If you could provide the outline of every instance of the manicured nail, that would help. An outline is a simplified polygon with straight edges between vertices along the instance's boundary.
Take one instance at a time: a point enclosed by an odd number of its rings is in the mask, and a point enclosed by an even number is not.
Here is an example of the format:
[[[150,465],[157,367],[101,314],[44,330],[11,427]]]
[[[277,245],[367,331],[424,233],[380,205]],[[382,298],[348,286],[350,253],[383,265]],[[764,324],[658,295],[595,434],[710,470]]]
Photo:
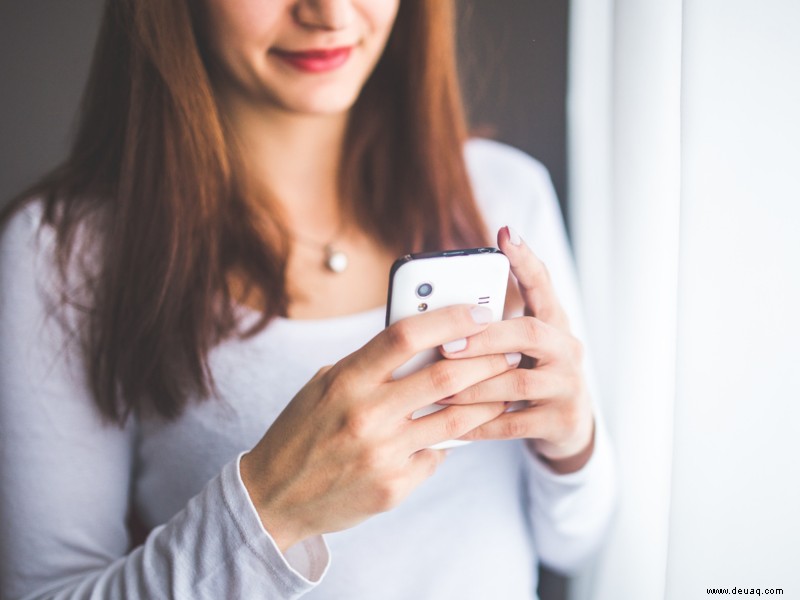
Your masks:
[[[444,344],[442,346],[445,352],[452,353],[458,352],[464,350],[467,346],[467,342],[466,338],[461,338]]]
[[[510,367],[514,367],[518,365],[521,361],[522,355],[518,352],[511,353],[506,353],[505,356],[507,362]]]
[[[489,308],[482,306],[475,306],[470,309],[470,311],[473,319],[475,323],[480,324],[486,324],[490,322],[492,318],[492,312]]]
[[[522,241],[520,235],[511,227],[507,225],[507,229],[509,236],[509,240],[512,245],[516,246],[520,246]]]

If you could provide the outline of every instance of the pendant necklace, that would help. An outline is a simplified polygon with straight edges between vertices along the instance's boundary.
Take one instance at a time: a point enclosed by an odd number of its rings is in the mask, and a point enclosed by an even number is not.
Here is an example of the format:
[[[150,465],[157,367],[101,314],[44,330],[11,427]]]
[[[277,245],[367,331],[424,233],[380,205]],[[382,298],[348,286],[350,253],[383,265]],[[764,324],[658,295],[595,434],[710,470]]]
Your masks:
[[[293,236],[295,241],[304,245],[322,250],[324,256],[324,260],[322,266],[331,273],[338,274],[344,272],[347,268],[349,263],[349,259],[346,253],[335,246],[336,241],[342,234],[344,227],[340,226],[337,232],[329,242],[323,244],[294,234]]]
[[[331,243],[327,243],[324,248],[325,254],[325,265],[327,269],[334,273],[340,273],[346,270],[348,265],[348,256],[344,251],[335,249]]]

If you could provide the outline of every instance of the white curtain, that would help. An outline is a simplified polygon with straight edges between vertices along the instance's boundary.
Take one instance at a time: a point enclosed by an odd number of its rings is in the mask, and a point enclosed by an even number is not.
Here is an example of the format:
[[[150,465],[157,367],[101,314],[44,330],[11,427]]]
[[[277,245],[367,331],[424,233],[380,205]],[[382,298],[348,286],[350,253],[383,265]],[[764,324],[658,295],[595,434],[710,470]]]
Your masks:
[[[571,592],[575,599],[626,600],[705,598],[710,588],[784,589],[784,597],[800,597],[800,511],[800,223],[800,3],[795,0],[572,0],[571,9],[569,124],[573,239],[607,420],[615,442],[621,480],[619,510],[605,548],[594,565],[579,577]]]

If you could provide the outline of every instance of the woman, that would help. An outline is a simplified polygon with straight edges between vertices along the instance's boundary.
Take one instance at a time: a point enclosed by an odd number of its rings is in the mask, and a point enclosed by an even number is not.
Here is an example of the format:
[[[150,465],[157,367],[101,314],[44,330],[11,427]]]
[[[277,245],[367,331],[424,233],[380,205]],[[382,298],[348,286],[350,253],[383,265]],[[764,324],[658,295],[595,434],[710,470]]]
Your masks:
[[[567,570],[593,550],[609,517],[613,485],[607,442],[591,403],[578,344],[566,316],[579,310],[565,240],[549,180],[537,162],[491,142],[467,142],[453,59],[452,2],[411,0],[114,0],[106,8],[74,146],[67,163],[19,199],[3,218],[0,324],[2,391],[2,597],[249,598],[535,598],[536,559]],[[458,306],[407,319],[382,331],[387,274],[394,257],[408,252],[487,244],[489,226],[518,278],[506,322],[489,324],[481,306]],[[390,373],[418,350],[439,347],[446,360],[396,382]],[[514,229],[499,226],[512,223],[538,244],[554,280]],[[479,441],[446,454],[428,447],[454,437]],[[413,422],[409,413],[435,400],[446,409]],[[516,400],[526,400],[523,410],[506,410]]]

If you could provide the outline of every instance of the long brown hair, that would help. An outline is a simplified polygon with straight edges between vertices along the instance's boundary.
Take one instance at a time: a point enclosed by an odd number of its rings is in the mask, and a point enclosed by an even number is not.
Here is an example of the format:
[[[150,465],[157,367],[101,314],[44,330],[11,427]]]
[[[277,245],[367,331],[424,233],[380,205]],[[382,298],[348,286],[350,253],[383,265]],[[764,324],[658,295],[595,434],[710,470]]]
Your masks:
[[[217,391],[207,361],[208,350],[238,328],[229,274],[239,272],[266,302],[263,317],[246,334],[256,334],[276,315],[286,315],[288,302],[284,277],[290,240],[276,210],[264,230],[263,217],[256,218],[243,169],[217,103],[197,35],[199,18],[187,0],[107,0],[72,149],[65,163],[11,203],[0,216],[0,224],[27,201],[38,197],[44,204],[42,225],[55,228],[56,260],[63,285],[61,301],[84,315],[80,333],[84,360],[93,396],[103,416],[121,424],[132,411],[154,413],[169,419],[178,416],[191,396],[205,398]],[[385,52],[352,109],[341,169],[341,196],[362,228],[399,253],[485,244],[486,233],[470,187],[462,151],[467,135],[455,65],[453,0],[402,0]],[[91,292],[91,302],[82,304],[69,296],[66,283],[73,260],[76,228],[83,222],[92,222],[91,235],[99,250],[99,267],[82,275]]]

